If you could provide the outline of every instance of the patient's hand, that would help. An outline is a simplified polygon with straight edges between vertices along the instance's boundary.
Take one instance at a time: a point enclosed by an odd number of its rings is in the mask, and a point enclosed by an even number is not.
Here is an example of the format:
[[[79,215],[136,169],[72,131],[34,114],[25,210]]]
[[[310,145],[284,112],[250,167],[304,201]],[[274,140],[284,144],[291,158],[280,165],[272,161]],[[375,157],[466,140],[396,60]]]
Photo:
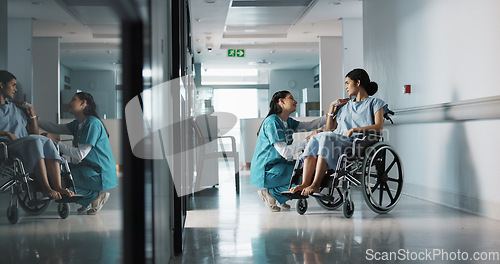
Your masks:
[[[353,129],[351,129],[347,131],[344,135],[344,136],[349,137],[354,133]]]
[[[317,130],[313,131],[311,134],[304,139],[308,140],[313,136],[319,133],[323,132],[323,130]]]

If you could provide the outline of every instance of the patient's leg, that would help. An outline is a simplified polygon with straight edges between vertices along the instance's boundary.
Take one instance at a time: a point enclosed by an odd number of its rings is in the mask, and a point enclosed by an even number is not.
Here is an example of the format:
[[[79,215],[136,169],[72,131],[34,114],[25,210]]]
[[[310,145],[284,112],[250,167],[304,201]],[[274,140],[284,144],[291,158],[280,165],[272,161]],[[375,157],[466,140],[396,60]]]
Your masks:
[[[316,166],[316,170],[313,183],[309,186],[303,189],[301,193],[301,194],[305,196],[316,192],[320,192],[321,183],[326,172],[328,166],[327,165],[326,159],[320,155],[319,154],[317,159]]]
[[[302,191],[302,190],[310,185],[312,181],[314,175],[314,171],[316,166],[317,161],[317,157],[315,156],[305,156],[307,157],[304,157],[303,176],[302,174],[303,179],[302,184],[297,186],[293,187],[290,189],[291,193],[294,193],[298,191]]]
[[[51,188],[48,180],[47,173],[47,172],[44,159],[40,159],[36,164],[35,167],[35,171],[37,178],[38,182],[41,186],[43,194],[51,198],[56,199],[60,199],[62,198],[59,192],[56,191]]]
[[[66,189],[62,188],[61,184],[61,180],[60,165],[58,160],[52,159],[46,159],[45,162],[47,170],[48,175],[49,174],[51,185],[52,185],[54,190],[55,190],[61,194],[66,196],[71,197],[74,193]]]

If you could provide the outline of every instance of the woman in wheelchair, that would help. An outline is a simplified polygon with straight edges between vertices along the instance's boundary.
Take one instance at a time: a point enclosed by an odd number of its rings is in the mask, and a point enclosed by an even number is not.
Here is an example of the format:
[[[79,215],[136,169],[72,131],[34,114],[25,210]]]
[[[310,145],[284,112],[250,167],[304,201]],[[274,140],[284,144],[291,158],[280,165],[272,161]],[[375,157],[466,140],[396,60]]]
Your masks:
[[[280,208],[287,209],[291,207],[285,202],[290,200],[281,194],[282,191],[288,190],[288,184],[291,178],[294,165],[292,160],[293,155],[303,150],[306,145],[306,140],[295,143],[293,143],[293,132],[310,131],[322,127],[326,122],[326,116],[321,117],[309,122],[300,122],[288,117],[291,113],[295,112],[297,103],[289,91],[279,91],[274,94],[270,103],[270,111],[259,128],[257,141],[251,164],[250,177],[250,183],[258,187],[265,188],[258,191],[258,193],[263,202],[273,211],[280,211]],[[307,139],[319,132],[315,130]],[[280,207],[275,202],[278,201]]]
[[[349,100],[340,99],[330,105],[326,127],[326,132],[320,133],[312,137],[309,141],[304,151],[303,180],[301,184],[290,189],[291,193],[301,192],[301,195],[306,196],[311,194],[320,192],[320,186],[327,169],[335,169],[339,156],[351,147],[355,137],[361,133],[374,132],[381,132],[383,129],[383,114],[386,103],[380,99],[372,97],[378,90],[378,86],[375,82],[371,82],[369,77],[366,71],[362,69],[354,69],[345,76],[345,88],[349,97],[355,97],[355,99]]]
[[[22,160],[25,170],[30,173],[34,172],[41,187],[43,194],[54,199],[61,199],[62,195],[71,197],[74,193],[61,187],[61,183],[60,162],[61,158],[57,149],[50,139],[44,136],[38,135],[38,125],[36,113],[32,105],[17,103],[8,103],[7,99],[12,100],[17,90],[17,81],[14,75],[6,71],[1,70],[0,73],[0,140],[6,142],[8,147],[9,155],[15,156]]]
[[[103,191],[113,188],[117,186],[117,179],[116,164],[111,149],[109,139],[109,134],[103,123],[98,116],[95,101],[90,93],[80,92],[74,95],[68,106],[68,111],[77,118],[68,124],[55,124],[41,120],[39,122],[40,127],[50,133],[73,135],[73,144],[70,146],[61,142],[49,134],[48,136],[57,143],[62,153],[72,158],[72,163],[70,163],[70,167],[77,193],[84,196],[77,203],[83,206],[77,210],[81,213],[94,214],[101,210],[111,194]]]

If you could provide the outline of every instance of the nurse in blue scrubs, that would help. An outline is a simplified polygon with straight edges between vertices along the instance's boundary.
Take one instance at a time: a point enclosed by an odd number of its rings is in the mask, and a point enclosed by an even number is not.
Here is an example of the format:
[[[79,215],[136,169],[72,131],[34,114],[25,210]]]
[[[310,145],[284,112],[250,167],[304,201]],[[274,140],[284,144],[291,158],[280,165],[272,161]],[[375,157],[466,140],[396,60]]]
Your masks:
[[[117,179],[116,164],[112,154],[107,130],[97,114],[95,101],[90,93],[80,92],[73,96],[68,108],[69,112],[75,116],[75,120],[67,124],[57,125],[41,120],[38,122],[40,127],[50,133],[61,134],[68,134],[73,135],[73,142],[72,146],[60,142],[52,137],[51,138],[58,143],[61,152],[66,155],[70,156],[72,160],[70,167],[76,188],[77,193],[85,196],[77,202],[83,206],[77,211],[81,213],[94,214],[101,210],[102,206],[106,203],[110,195],[106,190],[113,188],[117,186]]]
[[[297,102],[289,91],[279,91],[274,94],[270,103],[270,110],[260,127],[254,153],[251,164],[250,179],[251,184],[265,189],[258,190],[258,194],[267,207],[276,212],[282,209],[289,210],[290,206],[286,204],[287,198],[280,193],[286,191],[290,182],[294,165],[293,158],[294,154],[298,153],[304,149],[309,138],[320,131],[316,130],[326,124],[326,116],[321,117],[309,122],[300,122],[289,117],[292,113],[296,111]],[[293,142],[293,133],[298,132],[311,131],[315,131],[305,139],[298,142]]]

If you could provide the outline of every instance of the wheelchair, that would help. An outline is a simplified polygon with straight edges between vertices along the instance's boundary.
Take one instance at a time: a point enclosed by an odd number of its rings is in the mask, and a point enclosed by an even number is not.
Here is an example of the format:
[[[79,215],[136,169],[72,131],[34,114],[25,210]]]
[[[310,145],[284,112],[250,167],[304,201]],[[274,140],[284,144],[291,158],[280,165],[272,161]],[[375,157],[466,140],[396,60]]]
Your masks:
[[[7,211],[7,218],[11,224],[16,224],[19,220],[19,214],[18,205],[27,213],[33,215],[38,215],[43,213],[51,203],[52,199],[43,196],[41,188],[32,174],[25,172],[23,164],[19,158],[13,157],[9,157],[7,145],[3,142],[0,142],[0,179],[7,178],[7,180],[0,188],[0,192],[5,192],[10,191],[10,202]],[[63,188],[72,188],[75,195],[71,197],[63,197],[63,199],[55,200],[58,205],[58,214],[62,219],[66,219],[70,213],[70,207],[69,203],[73,203],[84,197],[82,195],[78,195],[76,191],[67,160],[61,156],[62,160],[61,165],[61,183]]]
[[[351,198],[351,194],[350,185],[361,187],[364,199],[369,208],[376,213],[383,214],[390,212],[397,204],[401,195],[403,184],[403,169],[401,160],[394,148],[383,142],[383,138],[382,134],[366,133],[355,138],[351,147],[339,156],[336,168],[327,170],[320,187],[320,193],[314,193],[309,196],[313,196],[321,207],[327,210],[334,210],[342,206],[343,215],[348,219],[354,214],[355,206]],[[287,191],[281,193],[290,199],[297,199],[296,206],[297,212],[302,215],[306,212],[308,207],[307,196],[302,196],[299,191],[293,194]],[[289,187],[290,189],[294,184],[298,185],[302,183],[303,163],[301,156],[296,161]],[[390,120],[387,114],[383,116]]]

